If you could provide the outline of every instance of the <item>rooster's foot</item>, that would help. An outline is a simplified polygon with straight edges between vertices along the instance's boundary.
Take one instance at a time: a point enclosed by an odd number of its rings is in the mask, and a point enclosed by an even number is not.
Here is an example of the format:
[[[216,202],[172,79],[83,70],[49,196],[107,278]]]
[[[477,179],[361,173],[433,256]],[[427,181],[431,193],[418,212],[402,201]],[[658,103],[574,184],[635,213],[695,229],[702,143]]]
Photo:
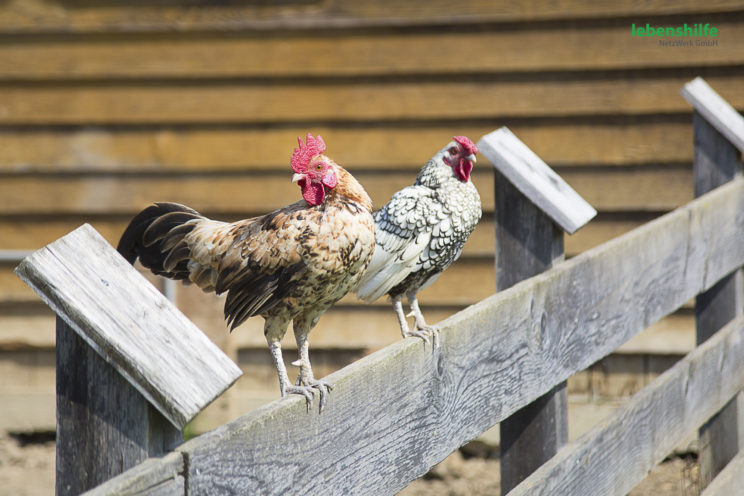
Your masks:
[[[332,385],[325,381],[312,378],[306,381],[307,386],[309,386],[318,390],[320,398],[319,403],[319,413],[321,413],[325,406],[328,394],[332,389]]]
[[[325,381],[312,378],[304,378],[300,375],[297,379],[296,384],[297,387],[302,387],[306,388],[312,392],[316,389],[318,390],[320,398],[319,407],[319,413],[321,413],[327,402],[327,395],[332,389],[332,385]]]
[[[314,396],[313,392],[313,388],[309,386],[295,385],[288,385],[282,392],[282,398],[290,394],[298,394],[304,396],[306,400],[306,406],[308,411],[312,408],[312,404]]]

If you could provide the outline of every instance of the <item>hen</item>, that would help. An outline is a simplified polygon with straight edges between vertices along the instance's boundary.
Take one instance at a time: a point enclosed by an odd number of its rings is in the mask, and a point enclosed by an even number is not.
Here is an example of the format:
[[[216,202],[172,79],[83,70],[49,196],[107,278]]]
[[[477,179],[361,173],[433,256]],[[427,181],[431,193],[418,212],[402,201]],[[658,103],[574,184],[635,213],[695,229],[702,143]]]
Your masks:
[[[371,302],[385,294],[390,296],[403,336],[417,336],[428,342],[430,336],[437,347],[439,341],[437,328],[426,324],[417,300],[417,292],[431,285],[448,266],[459,257],[465,243],[481,217],[481,204],[479,194],[469,179],[478,147],[465,136],[455,136],[454,140],[432,157],[420,171],[414,184],[395,193],[389,202],[373,214],[376,227],[376,245],[373,257],[356,291],[360,299]],[[414,329],[409,329],[401,302],[403,295],[407,296],[414,321]]]
[[[357,180],[323,153],[326,147],[321,137],[314,138],[308,133],[305,145],[300,138],[291,159],[293,179],[301,188],[304,199],[263,216],[229,223],[209,219],[188,207],[173,203],[155,203],[134,217],[120,239],[118,250],[131,264],[139,257],[141,264],[156,274],[198,285],[205,292],[227,293],[224,309],[226,319],[231,331],[255,314],[265,318],[264,332],[278,373],[281,396],[291,393],[304,395],[310,408],[315,388],[319,391],[321,412],[325,403],[329,384],[314,377],[308,354],[308,335],[323,313],[356,285],[371,259],[375,238],[370,198]],[[299,375],[296,384],[290,383],[282,356],[280,341],[292,321],[299,354]]]

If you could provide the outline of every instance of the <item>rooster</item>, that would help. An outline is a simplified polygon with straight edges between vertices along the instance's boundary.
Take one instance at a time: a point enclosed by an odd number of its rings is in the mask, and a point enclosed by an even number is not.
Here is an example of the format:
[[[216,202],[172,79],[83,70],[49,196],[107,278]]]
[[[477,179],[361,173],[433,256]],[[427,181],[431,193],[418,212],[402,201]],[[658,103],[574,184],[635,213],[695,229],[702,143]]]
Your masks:
[[[420,171],[414,184],[395,193],[389,202],[373,214],[376,227],[376,245],[373,257],[356,291],[360,299],[370,303],[386,293],[391,299],[403,337],[418,336],[428,343],[431,336],[435,348],[439,344],[438,328],[427,324],[418,305],[417,293],[432,284],[447,267],[458,258],[465,243],[482,215],[479,193],[470,180],[470,174],[476,160],[477,146],[465,136],[455,136],[454,140],[432,157]],[[409,329],[401,302],[403,295],[407,296],[411,312],[407,316],[414,316],[414,329]]]
[[[323,313],[356,285],[371,259],[375,243],[374,222],[371,213],[372,203],[365,190],[353,176],[324,154],[326,147],[321,137],[314,138],[309,133],[304,144],[300,138],[291,158],[293,180],[301,189],[303,199],[266,215],[230,223],[208,219],[189,207],[174,203],[157,203],[145,209],[133,218],[121,237],[117,250],[132,264],[137,259],[155,274],[197,285],[205,292],[227,293],[224,314],[231,331],[251,316],[260,315],[265,319],[264,331],[278,375],[281,395],[298,394],[305,396],[309,409],[312,405],[314,389],[319,391],[319,407],[322,412],[331,385],[314,377],[308,354],[308,335]],[[283,359],[280,343],[292,321],[300,359],[292,363],[300,368],[296,384],[290,383]]]

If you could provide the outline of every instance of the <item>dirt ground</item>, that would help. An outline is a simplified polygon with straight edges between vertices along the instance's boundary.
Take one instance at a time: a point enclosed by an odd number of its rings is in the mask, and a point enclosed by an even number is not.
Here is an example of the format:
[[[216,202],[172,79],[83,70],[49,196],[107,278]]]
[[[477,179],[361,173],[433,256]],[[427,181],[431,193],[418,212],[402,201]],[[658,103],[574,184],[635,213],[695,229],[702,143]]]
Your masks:
[[[33,438],[15,438],[0,434],[0,496],[37,496],[54,494],[55,466],[55,444],[50,435]]]
[[[54,494],[55,446],[49,435],[30,438],[0,436],[0,496],[37,496]],[[475,456],[464,457],[462,451],[456,451],[424,477],[414,482],[401,492],[401,496],[474,496],[499,495],[500,488],[498,459]],[[697,478],[697,466],[694,459],[675,457],[657,466],[646,479],[630,492],[630,496],[691,496],[700,494],[695,482]]]
[[[403,496],[480,496],[500,494],[499,459],[477,457],[465,458],[459,450],[430,471],[426,476],[413,482],[399,494]],[[660,464],[635,488],[630,492],[628,496],[696,496],[700,492],[697,488],[697,466],[694,458],[686,459],[675,457]]]

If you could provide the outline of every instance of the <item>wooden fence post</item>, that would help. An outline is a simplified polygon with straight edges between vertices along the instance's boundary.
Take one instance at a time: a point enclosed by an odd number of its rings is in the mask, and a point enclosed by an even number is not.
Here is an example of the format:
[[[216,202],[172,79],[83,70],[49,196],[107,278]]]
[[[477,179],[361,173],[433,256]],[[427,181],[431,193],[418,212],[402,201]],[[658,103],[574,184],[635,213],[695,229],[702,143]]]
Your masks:
[[[57,442],[56,495],[79,495],[151,457],[164,454],[182,442],[184,425],[234,382],[241,374],[239,368],[111,247],[92,227],[85,225],[25,258],[15,272],[40,295],[57,314]],[[183,487],[184,480],[173,479],[174,488]]]
[[[504,290],[523,280],[547,270],[564,259],[563,230],[572,233],[596,215],[596,211],[582,199],[553,171],[505,127],[484,137],[479,143],[480,151],[495,165],[495,207],[496,241],[495,260],[498,292]],[[544,395],[500,423],[501,461],[501,490],[504,495],[556,453],[568,440],[566,381]]]
[[[699,77],[683,87],[682,94],[695,108],[693,116],[694,138],[694,155],[693,168],[695,197],[700,196],[740,175],[742,171],[741,152],[744,147],[744,119]],[[740,425],[736,398],[734,398],[699,429],[699,456],[701,488],[705,488],[740,450],[739,441],[744,425]],[[697,345],[703,343],[734,318],[742,314],[742,270],[738,269],[722,279],[714,286],[696,297],[695,308]]]

